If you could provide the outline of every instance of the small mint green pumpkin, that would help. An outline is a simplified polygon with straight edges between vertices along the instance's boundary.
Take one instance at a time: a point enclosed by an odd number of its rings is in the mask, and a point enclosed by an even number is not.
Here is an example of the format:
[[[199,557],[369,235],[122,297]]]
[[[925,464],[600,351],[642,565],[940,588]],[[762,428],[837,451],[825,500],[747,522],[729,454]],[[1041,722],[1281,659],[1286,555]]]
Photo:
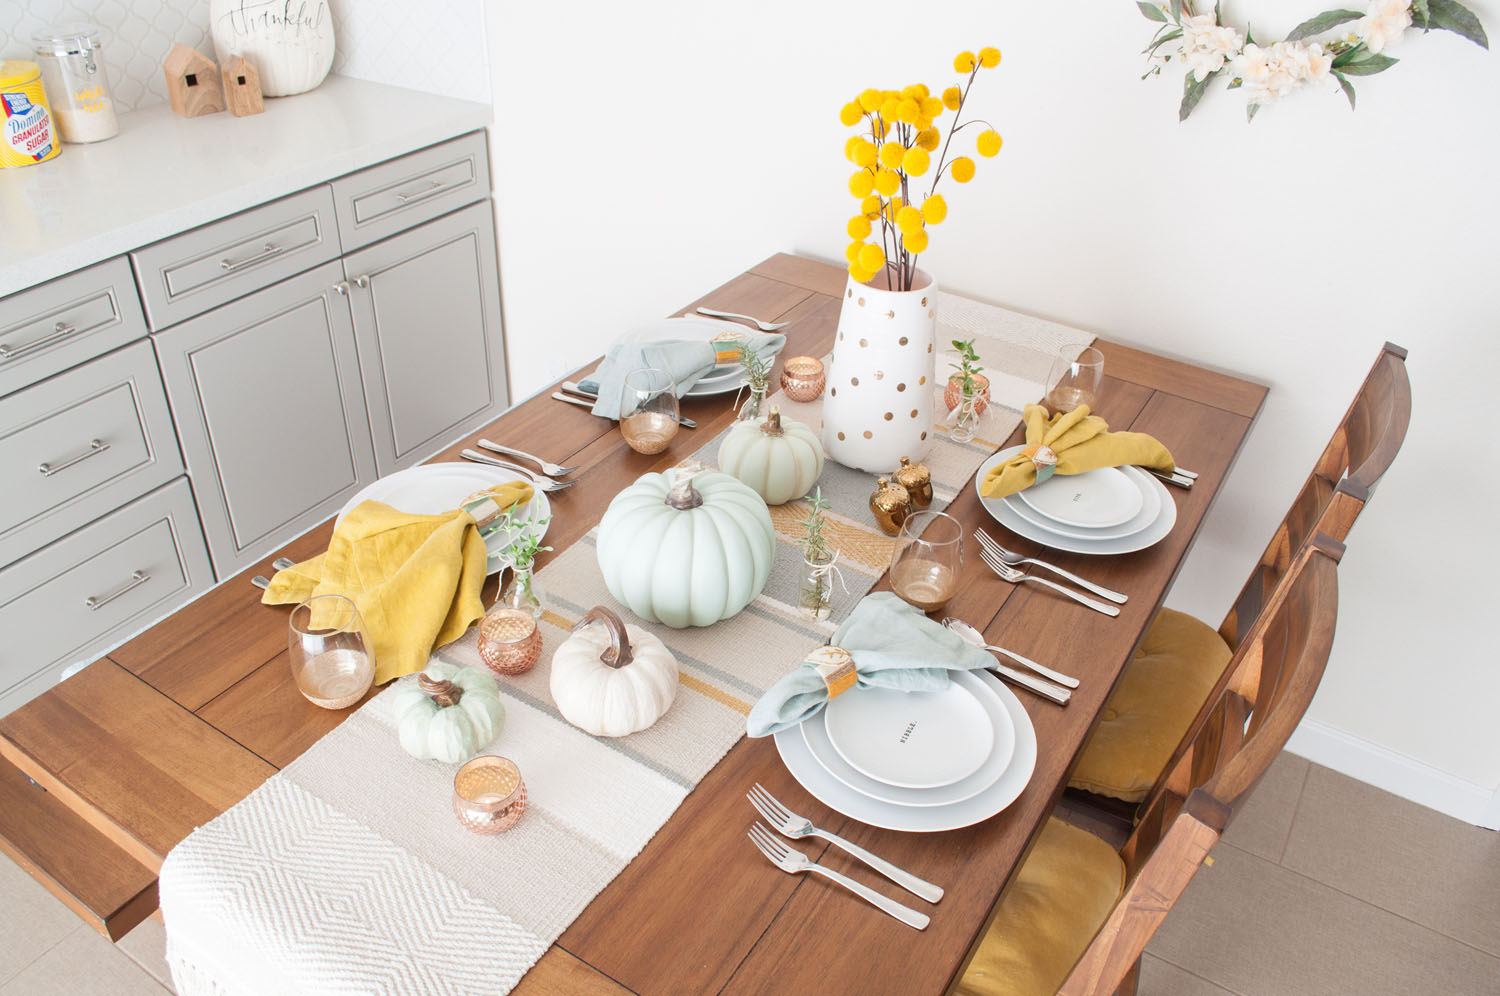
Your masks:
[[[775,546],[774,530],[765,501],[746,485],[720,471],[647,473],[614,497],[600,522],[597,549],[599,567],[610,593],[640,618],[678,628],[710,625],[739,613],[763,590],[771,572]]]
[[[493,741],[503,727],[505,712],[494,676],[485,670],[433,662],[414,681],[401,684],[391,693],[401,746],[414,757],[454,763],[468,759],[477,750]]]
[[[824,450],[815,433],[804,424],[791,419],[782,419],[779,408],[773,406],[765,422],[746,420],[735,423],[727,432],[718,452],[718,462],[721,469],[747,485],[764,499],[768,505],[779,505],[806,495],[822,473],[825,461]]]

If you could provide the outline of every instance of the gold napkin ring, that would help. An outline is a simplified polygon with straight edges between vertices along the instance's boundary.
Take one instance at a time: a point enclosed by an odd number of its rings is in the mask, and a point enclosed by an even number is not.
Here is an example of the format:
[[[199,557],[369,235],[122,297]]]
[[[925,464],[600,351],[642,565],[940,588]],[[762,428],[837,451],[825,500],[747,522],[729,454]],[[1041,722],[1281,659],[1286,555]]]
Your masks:
[[[855,686],[857,679],[854,661],[849,651],[834,645],[825,645],[814,650],[805,657],[803,664],[812,668],[824,681],[830,700]]]
[[[1023,449],[1021,455],[1030,459],[1035,468],[1035,484],[1042,484],[1051,477],[1055,471],[1058,460],[1056,453],[1049,447],[1039,443]]]

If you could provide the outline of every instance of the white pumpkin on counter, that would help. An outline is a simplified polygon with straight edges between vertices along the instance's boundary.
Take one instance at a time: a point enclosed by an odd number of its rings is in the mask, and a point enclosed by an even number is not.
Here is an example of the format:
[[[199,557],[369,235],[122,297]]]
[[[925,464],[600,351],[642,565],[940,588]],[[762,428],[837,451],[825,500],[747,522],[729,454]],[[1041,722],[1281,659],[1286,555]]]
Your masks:
[[[778,407],[773,406],[765,421],[747,420],[736,422],[727,432],[718,452],[718,463],[721,469],[756,491],[770,505],[778,505],[805,496],[822,473],[825,461],[824,450],[816,434],[802,422],[782,418]]]
[[[747,486],[723,472],[670,470],[663,473],[647,473],[614,497],[600,522],[597,549],[598,564],[610,593],[640,618],[674,627],[706,626],[739,613],[762,591],[770,575],[775,549],[774,532],[766,502]]]
[[[211,0],[209,7],[209,26],[217,61],[223,67],[232,55],[242,55],[258,70],[261,94],[268,97],[291,95],[308,91],[318,86],[328,74],[335,52],[333,17],[327,0],[314,0],[285,5],[244,0]]]
[[[401,746],[414,757],[454,763],[465,760],[477,750],[493,741],[503,726],[505,711],[499,698],[498,685],[492,674],[484,669],[433,662],[415,680],[399,685],[393,693],[393,708]]]
[[[572,628],[573,635],[559,646],[553,657],[550,681],[551,694],[562,716],[575,726],[595,736],[620,737],[642,730],[654,724],[674,702],[678,684],[678,667],[674,656],[658,637],[637,626],[625,624],[619,616],[602,606],[595,606]]]

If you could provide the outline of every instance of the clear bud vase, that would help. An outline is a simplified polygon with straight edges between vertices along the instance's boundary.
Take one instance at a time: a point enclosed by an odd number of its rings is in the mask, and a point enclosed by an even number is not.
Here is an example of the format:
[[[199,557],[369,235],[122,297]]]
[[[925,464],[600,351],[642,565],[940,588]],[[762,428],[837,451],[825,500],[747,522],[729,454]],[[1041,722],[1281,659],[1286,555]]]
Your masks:
[[[831,615],[832,577],[832,557],[827,554],[817,557],[804,557],[804,568],[800,577],[798,606],[800,614],[807,619],[817,621],[826,620]]]
[[[766,388],[762,387],[758,389],[751,388],[747,399],[741,407],[737,415],[738,420],[754,420],[762,418],[766,397]]]
[[[950,424],[949,435],[954,442],[966,443],[974,438],[979,418],[979,395],[975,392],[964,391],[960,396],[958,407],[949,413]]]
[[[497,600],[496,607],[510,608],[528,612],[535,618],[540,618],[543,610],[532,566],[513,566],[510,580]]]

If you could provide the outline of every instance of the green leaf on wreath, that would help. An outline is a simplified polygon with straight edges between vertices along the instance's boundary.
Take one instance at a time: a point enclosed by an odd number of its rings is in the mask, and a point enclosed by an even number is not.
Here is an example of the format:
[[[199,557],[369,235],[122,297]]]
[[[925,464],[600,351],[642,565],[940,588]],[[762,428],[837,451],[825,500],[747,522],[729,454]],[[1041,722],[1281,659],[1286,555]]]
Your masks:
[[[1261,105],[1257,103],[1251,103],[1247,105],[1247,123],[1251,123],[1258,111]]]
[[[1179,122],[1186,120],[1205,92],[1209,83],[1217,73],[1211,73],[1200,81],[1195,79],[1193,74],[1189,71],[1184,78],[1184,92],[1179,111]]]
[[[1333,74],[1339,82],[1341,89],[1347,98],[1351,106],[1351,110],[1355,109],[1355,91],[1348,79],[1343,73],[1335,71]]]
[[[1137,5],[1145,17],[1150,20],[1161,22],[1165,22],[1167,18],[1166,14],[1158,7],[1143,0],[1137,0]]]
[[[1454,32],[1487,49],[1488,43],[1486,34],[1476,15],[1470,10],[1454,0],[1427,0],[1430,26]]]
[[[1414,0],[1411,7],[1411,12],[1413,19],[1413,24],[1421,26],[1425,33],[1430,30],[1430,17],[1428,0]]]
[[[1173,19],[1180,22],[1182,10],[1182,0],[1171,0],[1171,11]]]
[[[1352,47],[1336,55],[1332,62],[1332,68],[1340,68],[1352,62],[1371,54],[1361,41]]]
[[[1165,43],[1182,37],[1183,33],[1179,28],[1158,38],[1147,48],[1143,50],[1143,54],[1151,54],[1159,47]]]
[[[1396,64],[1399,60],[1381,54],[1370,54],[1368,57],[1339,67],[1344,74],[1356,76],[1370,76],[1381,72]]]
[[[1335,9],[1327,11],[1301,23],[1290,32],[1286,40],[1297,41],[1321,33],[1339,25],[1364,16],[1358,12],[1342,9]]]

